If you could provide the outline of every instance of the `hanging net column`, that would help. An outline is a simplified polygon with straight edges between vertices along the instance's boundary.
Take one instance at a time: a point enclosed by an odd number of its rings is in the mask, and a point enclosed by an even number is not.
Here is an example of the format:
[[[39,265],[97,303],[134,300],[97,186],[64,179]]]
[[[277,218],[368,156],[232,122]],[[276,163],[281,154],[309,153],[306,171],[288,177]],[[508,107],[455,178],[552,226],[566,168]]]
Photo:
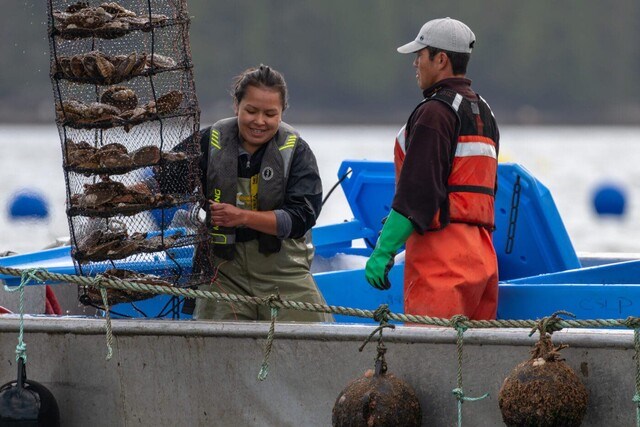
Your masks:
[[[198,211],[204,199],[200,182],[199,159],[199,110],[195,90],[189,41],[189,19],[185,0],[132,0],[116,2],[71,2],[60,0],[48,0],[51,77],[54,95],[57,125],[61,142],[73,260],[78,274],[85,276],[103,275],[175,286],[190,284],[189,261],[193,246],[206,239],[206,230],[198,218]],[[109,303],[128,302],[152,296],[109,291]],[[92,289],[81,289],[86,303],[102,304],[99,293]]]

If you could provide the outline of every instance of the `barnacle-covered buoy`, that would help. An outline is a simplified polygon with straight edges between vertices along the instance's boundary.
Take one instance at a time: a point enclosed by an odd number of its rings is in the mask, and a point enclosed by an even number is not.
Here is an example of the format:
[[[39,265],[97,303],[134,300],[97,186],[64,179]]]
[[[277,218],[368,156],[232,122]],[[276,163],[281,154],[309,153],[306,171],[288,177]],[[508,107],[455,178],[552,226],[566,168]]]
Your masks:
[[[587,409],[588,397],[588,391],[576,373],[562,359],[559,352],[566,345],[554,347],[552,343],[550,334],[541,331],[540,338],[532,351],[532,358],[517,365],[504,382],[499,393],[499,406],[501,410],[504,423],[508,426],[530,426],[545,427],[558,426],[571,427],[580,425]]]
[[[410,385],[391,374],[384,372],[376,373],[372,370],[367,370],[363,376],[353,381],[341,392],[336,400],[332,413],[332,426],[337,427],[363,427],[404,426],[409,427],[421,425],[422,415],[418,399],[413,389]]]

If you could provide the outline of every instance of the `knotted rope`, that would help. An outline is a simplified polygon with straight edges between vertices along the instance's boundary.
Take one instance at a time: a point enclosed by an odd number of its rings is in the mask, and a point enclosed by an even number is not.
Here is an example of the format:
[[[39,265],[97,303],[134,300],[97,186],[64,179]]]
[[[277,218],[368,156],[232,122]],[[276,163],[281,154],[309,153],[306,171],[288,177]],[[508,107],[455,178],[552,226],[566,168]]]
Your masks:
[[[259,381],[263,381],[267,378],[269,367],[268,360],[272,349],[275,332],[275,324],[279,311],[279,307],[275,304],[282,301],[279,295],[277,286],[276,289],[276,295],[273,294],[263,300],[265,304],[269,305],[270,309],[271,322],[265,346],[263,360],[258,377]]]
[[[562,330],[564,321],[558,316],[562,315],[567,316],[573,318],[577,317],[574,314],[563,310],[555,311],[551,316],[540,319],[531,330],[529,334],[530,338],[535,332],[539,331],[541,337],[546,336],[546,333],[550,335],[557,331]]]
[[[159,294],[175,296],[261,305],[265,305],[265,300],[261,298],[176,287],[155,285],[103,277],[99,284],[107,288],[137,292]],[[287,300],[272,301],[275,307],[304,311],[328,313],[364,318],[373,318],[375,313],[370,310]],[[467,320],[459,323],[468,328],[530,328],[538,326],[535,320],[520,320],[500,319],[498,320]],[[96,286],[94,277],[87,277],[49,272],[45,270],[38,270],[33,273],[34,278],[41,281],[50,280],[58,282],[64,282],[73,283],[84,286]],[[616,319],[593,319],[589,320],[559,320],[556,324],[560,327],[589,328],[626,326],[625,320]],[[416,323],[428,325],[447,327],[451,326],[450,319],[389,312],[387,319],[407,323]],[[12,268],[0,267],[0,274],[20,276],[23,270]]]
[[[395,329],[395,325],[388,323],[388,320],[390,311],[387,304],[382,304],[375,310],[373,318],[381,324],[372,331],[359,348],[359,352],[362,352],[364,348],[371,340],[376,333],[378,333],[378,343],[376,348],[377,354],[375,361],[375,374],[380,375],[387,372],[387,366],[385,356],[387,350],[382,338],[382,331],[386,328]]]
[[[107,354],[106,359],[107,361],[111,359],[113,354],[112,345],[113,337],[109,303],[107,290],[101,283],[103,277],[99,274],[95,279],[96,284],[95,285],[99,289],[103,303],[105,314],[105,325],[107,348]]]
[[[18,343],[16,347],[16,362],[18,362],[21,358],[25,366],[27,361],[26,344],[24,341],[24,309],[25,295],[24,297],[25,287],[29,282],[33,281],[44,282],[39,278],[37,277],[37,273],[44,270],[33,268],[35,269],[26,269],[21,272],[21,281],[18,287],[14,288],[11,288],[5,285],[5,291],[10,292],[19,292],[19,326]]]
[[[457,348],[457,387],[452,390],[452,393],[455,397],[457,401],[458,427],[462,427],[462,404],[466,401],[476,401],[484,399],[488,397],[490,393],[486,393],[479,397],[466,397],[463,390],[463,377],[462,373],[463,357],[463,334],[468,328],[466,324],[469,320],[466,316],[460,315],[454,315],[450,320],[450,325],[456,330],[457,334],[456,346]]]
[[[459,423],[461,423],[461,403],[465,401],[473,401],[486,398],[488,394],[475,398],[465,397],[462,386],[462,352],[464,331],[470,328],[532,328],[530,336],[537,330],[552,333],[566,327],[574,328],[626,327],[634,330],[634,339],[636,367],[636,388],[633,400],[636,405],[637,426],[640,426],[640,317],[630,317],[626,319],[561,319],[558,315],[568,315],[574,317],[571,313],[559,311],[548,317],[541,320],[470,320],[463,316],[455,316],[450,319],[390,312],[387,305],[382,305],[376,311],[338,306],[283,300],[278,297],[261,298],[230,294],[140,283],[113,278],[100,278],[54,273],[41,269],[14,269],[0,266],[0,274],[23,277],[20,286],[13,288],[5,286],[6,290],[10,292],[21,291],[21,309],[19,343],[16,350],[17,359],[21,358],[26,362],[26,345],[23,341],[24,286],[33,280],[40,282],[51,281],[73,283],[84,286],[99,287],[106,308],[107,326],[107,344],[109,351],[107,358],[111,358],[111,345],[112,339],[111,322],[105,294],[107,289],[113,289],[176,296],[262,305],[268,305],[271,309],[271,325],[265,348],[265,358],[258,378],[265,379],[268,372],[268,358],[270,354],[274,337],[276,319],[280,308],[345,315],[355,317],[372,318],[382,323],[369,336],[361,348],[377,333],[379,333],[379,358],[383,360],[385,350],[382,341],[382,329],[395,327],[387,323],[391,320],[403,322],[455,328],[457,332],[458,364],[458,387],[452,391],[458,401],[459,411]]]

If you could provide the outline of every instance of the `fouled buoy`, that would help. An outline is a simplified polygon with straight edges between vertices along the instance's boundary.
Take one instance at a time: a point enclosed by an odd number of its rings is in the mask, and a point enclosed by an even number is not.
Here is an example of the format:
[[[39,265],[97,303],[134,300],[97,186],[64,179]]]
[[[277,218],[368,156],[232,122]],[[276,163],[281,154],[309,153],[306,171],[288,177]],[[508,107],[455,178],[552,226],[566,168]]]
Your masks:
[[[59,409],[55,398],[51,392],[41,384],[26,378],[26,370],[23,358],[18,359],[18,376],[17,381],[12,381],[0,386],[0,425],[5,426],[60,427]]]
[[[368,369],[363,376],[351,382],[339,395],[335,403],[332,413],[332,426],[337,427],[366,427],[401,426],[412,427],[421,425],[422,415],[420,405],[414,390],[410,385],[391,374],[382,371],[378,373]]]
[[[508,426],[530,426],[545,427],[558,426],[571,427],[580,425],[587,409],[588,399],[588,391],[576,373],[564,362],[559,353],[566,345],[554,347],[551,341],[551,335],[541,330],[539,340],[532,351],[532,358],[516,366],[504,382],[499,393],[499,404],[504,423]]]

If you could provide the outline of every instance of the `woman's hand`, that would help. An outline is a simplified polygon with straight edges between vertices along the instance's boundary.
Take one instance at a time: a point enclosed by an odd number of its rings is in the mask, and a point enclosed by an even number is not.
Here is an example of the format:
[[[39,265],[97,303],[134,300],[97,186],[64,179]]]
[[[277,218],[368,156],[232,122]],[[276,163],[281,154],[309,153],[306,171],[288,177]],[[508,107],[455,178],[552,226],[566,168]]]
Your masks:
[[[212,224],[215,226],[232,227],[236,227],[245,226],[246,224],[245,214],[247,211],[226,203],[219,203],[210,201],[209,206]]]
[[[211,222],[213,226],[232,227],[245,227],[253,229],[260,232],[272,235],[277,235],[277,225],[276,216],[273,211],[253,211],[241,209],[230,204],[214,202],[209,199],[209,209],[211,216]]]

